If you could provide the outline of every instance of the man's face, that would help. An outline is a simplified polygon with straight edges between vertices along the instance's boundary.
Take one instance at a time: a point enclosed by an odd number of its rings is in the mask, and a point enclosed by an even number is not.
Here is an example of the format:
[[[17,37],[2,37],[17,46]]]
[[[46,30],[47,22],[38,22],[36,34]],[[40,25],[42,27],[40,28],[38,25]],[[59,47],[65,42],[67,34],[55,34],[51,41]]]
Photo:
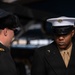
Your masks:
[[[54,36],[55,40],[55,41],[57,44],[58,48],[63,49],[67,49],[71,44],[72,43],[71,40],[74,34],[74,30],[72,30],[69,34],[65,35],[55,36],[57,35]]]
[[[7,29],[6,36],[6,43],[5,43],[7,47],[11,47],[10,46],[12,42],[12,40],[14,36],[14,31],[10,29]]]

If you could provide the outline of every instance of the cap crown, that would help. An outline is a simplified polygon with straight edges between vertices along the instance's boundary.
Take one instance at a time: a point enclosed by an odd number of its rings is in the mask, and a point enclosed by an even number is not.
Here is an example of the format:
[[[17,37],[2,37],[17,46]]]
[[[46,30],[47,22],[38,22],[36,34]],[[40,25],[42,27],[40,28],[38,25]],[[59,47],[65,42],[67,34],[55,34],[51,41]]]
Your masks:
[[[52,26],[74,26],[75,18],[70,17],[60,16],[62,17],[54,18],[47,19],[47,23],[48,22],[52,23]]]

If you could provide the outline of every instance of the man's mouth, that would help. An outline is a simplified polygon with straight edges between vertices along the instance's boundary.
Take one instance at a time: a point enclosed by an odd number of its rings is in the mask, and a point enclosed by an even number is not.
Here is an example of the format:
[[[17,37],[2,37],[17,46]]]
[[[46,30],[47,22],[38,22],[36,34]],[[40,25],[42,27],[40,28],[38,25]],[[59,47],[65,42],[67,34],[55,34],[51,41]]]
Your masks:
[[[63,46],[66,44],[63,42],[59,42],[58,45]]]

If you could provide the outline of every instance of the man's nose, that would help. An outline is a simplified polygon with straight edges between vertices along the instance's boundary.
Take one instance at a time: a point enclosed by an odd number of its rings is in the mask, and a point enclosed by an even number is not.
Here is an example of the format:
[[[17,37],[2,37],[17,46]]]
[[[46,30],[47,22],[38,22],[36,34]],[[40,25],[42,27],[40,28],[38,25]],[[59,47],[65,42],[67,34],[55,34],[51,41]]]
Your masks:
[[[59,40],[63,40],[64,38],[64,36],[59,36],[59,38],[58,36]]]

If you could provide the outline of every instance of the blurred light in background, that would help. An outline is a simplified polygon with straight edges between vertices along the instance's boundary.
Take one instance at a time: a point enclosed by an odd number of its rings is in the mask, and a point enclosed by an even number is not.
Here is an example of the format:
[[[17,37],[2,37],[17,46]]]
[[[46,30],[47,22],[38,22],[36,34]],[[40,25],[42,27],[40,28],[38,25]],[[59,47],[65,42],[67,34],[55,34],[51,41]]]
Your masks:
[[[27,48],[35,48],[47,45],[53,42],[53,40],[49,39],[29,39],[31,40],[24,39],[20,39],[17,41],[13,41],[12,46],[12,47],[16,47]]]
[[[30,44],[33,45],[38,45],[39,43],[39,41],[37,40],[30,40]]]
[[[45,45],[49,44],[49,40],[45,39],[40,39],[36,40],[30,40],[30,44],[33,45]]]
[[[16,1],[18,0],[1,0],[6,3],[11,3]]]
[[[19,39],[18,43],[21,45],[26,45],[27,44],[27,40],[25,39]]]

